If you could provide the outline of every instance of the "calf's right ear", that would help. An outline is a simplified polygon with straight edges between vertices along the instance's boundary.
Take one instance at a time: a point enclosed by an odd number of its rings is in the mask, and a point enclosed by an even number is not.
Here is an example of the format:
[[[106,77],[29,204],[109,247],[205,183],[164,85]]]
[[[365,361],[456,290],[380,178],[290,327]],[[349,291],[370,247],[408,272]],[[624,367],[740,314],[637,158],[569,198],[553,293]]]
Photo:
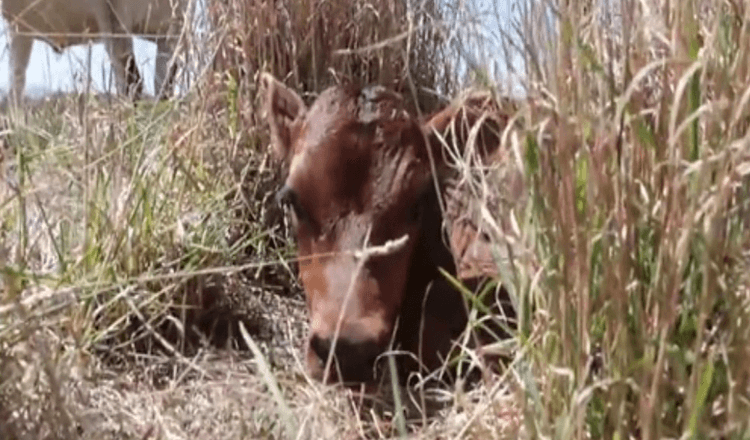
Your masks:
[[[277,159],[284,161],[293,155],[293,141],[292,137],[294,124],[303,116],[307,109],[298,94],[284,85],[269,73],[262,73],[261,82],[265,91],[264,106],[265,114],[271,130],[271,141],[274,154]]]
[[[500,148],[501,134],[510,119],[508,113],[501,110],[490,94],[478,93],[464,97],[457,102],[432,115],[422,125],[421,129],[426,138],[428,146],[439,161],[445,160],[445,155],[441,153],[446,143],[459,154],[463,155],[467,147],[474,148],[481,160],[487,160]],[[474,131],[473,142],[471,146],[467,145],[472,131]]]

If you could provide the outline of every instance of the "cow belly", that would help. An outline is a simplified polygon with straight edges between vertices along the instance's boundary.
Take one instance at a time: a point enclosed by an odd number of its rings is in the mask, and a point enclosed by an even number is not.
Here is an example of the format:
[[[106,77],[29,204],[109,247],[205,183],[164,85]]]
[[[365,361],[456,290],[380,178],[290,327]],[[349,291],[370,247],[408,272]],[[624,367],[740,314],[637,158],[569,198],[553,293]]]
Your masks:
[[[3,15],[8,23],[14,23],[18,31],[39,34],[34,36],[49,43],[59,50],[75,45],[96,41],[102,38],[95,12],[104,8],[110,8],[104,0],[2,0]],[[166,35],[168,33],[172,15],[172,8],[170,0],[120,1],[108,0],[113,8],[118,21],[130,33],[153,38]]]
[[[27,3],[16,0],[3,0],[3,15],[9,23],[15,24],[16,30],[23,33],[32,33],[35,37],[48,42],[59,51],[71,45],[82,44],[99,38],[99,31],[97,22],[94,15],[84,6],[86,2],[53,0],[43,0],[35,2],[30,8]]]
[[[151,0],[138,2],[130,0],[128,1],[112,2],[113,6],[122,22],[128,24],[128,30],[134,34],[145,37],[157,37],[166,35],[172,22],[173,15],[172,0]]]

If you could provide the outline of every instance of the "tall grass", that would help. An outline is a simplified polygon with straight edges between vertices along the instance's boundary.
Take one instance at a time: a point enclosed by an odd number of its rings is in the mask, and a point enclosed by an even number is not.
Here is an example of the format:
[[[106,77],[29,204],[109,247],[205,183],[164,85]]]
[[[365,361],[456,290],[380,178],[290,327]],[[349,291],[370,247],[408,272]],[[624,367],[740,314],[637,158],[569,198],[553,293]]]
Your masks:
[[[332,84],[344,82],[385,84],[405,94],[410,108],[431,112],[455,90],[455,77],[443,36],[442,3],[431,0],[403,2],[399,0],[353,1],[294,0],[290,1],[217,0],[209,5],[209,14],[217,32],[214,36],[219,45],[214,64],[218,90],[226,90],[226,104],[235,119],[245,127],[261,127],[264,122],[258,115],[256,103],[257,91],[257,75],[263,71],[270,72],[306,96],[313,96]]]
[[[654,2],[624,1],[616,2],[569,1],[546,7],[528,3],[521,23],[544,22],[555,16],[554,26],[531,29],[518,37],[534,35],[533,45],[527,46],[527,86],[532,98],[522,146],[535,216],[529,225],[536,230],[538,255],[544,263],[544,281],[533,294],[539,326],[523,337],[536,344],[524,359],[533,369],[538,395],[527,381],[525,423],[531,433],[559,438],[743,438],[748,435],[749,407],[748,259],[747,143],[748,45],[748,14],[739,2]]]

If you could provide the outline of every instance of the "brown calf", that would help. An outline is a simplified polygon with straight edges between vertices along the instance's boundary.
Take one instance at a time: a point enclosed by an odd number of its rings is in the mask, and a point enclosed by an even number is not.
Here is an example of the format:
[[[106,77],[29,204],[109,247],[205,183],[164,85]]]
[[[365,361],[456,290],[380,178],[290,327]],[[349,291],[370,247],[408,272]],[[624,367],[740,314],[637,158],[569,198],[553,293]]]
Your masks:
[[[459,150],[469,134],[467,126],[481,118],[480,104],[446,108],[421,123],[402,109],[400,96],[381,87],[332,87],[323,92],[308,110],[299,95],[265,73],[266,107],[274,152],[288,166],[288,177],[277,198],[290,209],[298,246],[300,275],[310,316],[310,334],[306,357],[308,369],[316,379],[338,379],[344,382],[373,382],[376,361],[391,345],[413,354],[427,370],[435,369],[450,352],[454,340],[466,328],[467,312],[463,297],[449,285],[438,268],[461,277],[479,280],[487,269],[494,270],[488,243],[477,242],[471,228],[459,227],[451,232],[450,241],[443,233],[443,218],[439,198],[445,195],[445,156],[441,134],[453,127]],[[484,158],[497,149],[502,120],[487,118],[477,133]]]

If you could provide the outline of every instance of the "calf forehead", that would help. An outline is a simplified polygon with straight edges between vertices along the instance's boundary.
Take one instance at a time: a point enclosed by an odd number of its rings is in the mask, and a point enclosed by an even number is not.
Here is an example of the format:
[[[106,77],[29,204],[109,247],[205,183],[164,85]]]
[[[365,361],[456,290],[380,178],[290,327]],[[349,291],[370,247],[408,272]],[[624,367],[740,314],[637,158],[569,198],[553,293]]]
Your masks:
[[[422,177],[418,171],[424,163],[419,156],[424,140],[415,119],[402,110],[400,96],[378,86],[361,89],[341,87],[331,88],[322,93],[310,109],[299,127],[296,136],[295,156],[292,160],[289,180],[292,186],[316,193],[320,198],[360,200],[363,204],[402,191],[404,186],[409,187],[413,177]]]
[[[410,116],[400,108],[401,99],[399,95],[377,86],[363,88],[336,86],[328,89],[321,94],[306,114],[299,140],[298,151],[305,150],[320,154],[365,156],[374,152],[377,145],[384,142],[377,137],[386,129],[395,129],[394,124],[410,122]]]

